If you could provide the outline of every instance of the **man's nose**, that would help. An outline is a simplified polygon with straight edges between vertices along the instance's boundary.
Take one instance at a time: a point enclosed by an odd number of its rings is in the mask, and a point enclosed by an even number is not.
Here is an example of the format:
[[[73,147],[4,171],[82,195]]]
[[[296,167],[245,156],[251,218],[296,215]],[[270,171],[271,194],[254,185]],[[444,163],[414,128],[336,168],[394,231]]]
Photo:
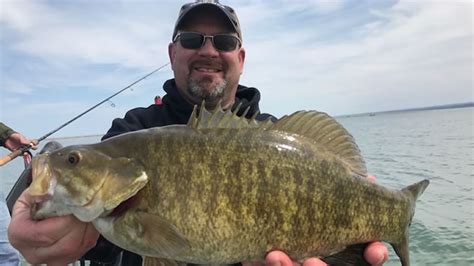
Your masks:
[[[219,53],[215,48],[210,38],[205,38],[203,46],[199,49],[199,53],[200,55],[209,56],[218,56],[219,54]]]

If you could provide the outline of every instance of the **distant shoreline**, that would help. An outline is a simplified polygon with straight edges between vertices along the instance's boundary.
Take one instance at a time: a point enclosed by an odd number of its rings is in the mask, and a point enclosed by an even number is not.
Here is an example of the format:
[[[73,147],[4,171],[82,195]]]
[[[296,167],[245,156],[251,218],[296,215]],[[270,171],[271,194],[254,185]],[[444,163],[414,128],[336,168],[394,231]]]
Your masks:
[[[371,112],[354,114],[342,115],[336,117],[346,117],[367,116],[373,116],[378,114],[397,113],[405,112],[418,111],[436,110],[451,109],[463,108],[474,107],[474,102],[464,102],[466,103],[461,103],[451,104],[432,106],[424,107],[412,108],[402,109],[383,111]]]
[[[57,140],[74,139],[82,138],[99,137],[103,136],[103,134],[93,134],[89,135],[75,136],[58,137],[48,138],[46,139],[50,141]]]
[[[449,109],[465,108],[470,107],[474,107],[474,102],[468,102],[464,103],[461,103],[433,106],[414,108],[401,109],[385,111],[381,111],[362,113],[334,116],[340,118],[347,117],[370,116],[374,116],[378,114],[396,113],[416,111],[436,110]],[[55,137],[51,138],[47,138],[47,140],[58,140],[75,139],[82,138],[99,137],[99,138],[103,136],[103,134],[91,134],[89,135],[77,136]]]

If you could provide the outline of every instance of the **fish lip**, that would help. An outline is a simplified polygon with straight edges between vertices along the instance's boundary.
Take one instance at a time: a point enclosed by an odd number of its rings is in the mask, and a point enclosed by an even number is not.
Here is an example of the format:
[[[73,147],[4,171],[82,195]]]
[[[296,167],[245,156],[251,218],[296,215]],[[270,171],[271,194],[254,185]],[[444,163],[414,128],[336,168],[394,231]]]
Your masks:
[[[33,198],[36,203],[42,202],[49,199],[53,196],[54,191],[57,182],[56,178],[57,176],[51,168],[49,164],[49,153],[44,153],[46,154],[41,154],[35,157],[32,162],[32,178],[33,182],[40,182],[40,190],[37,186],[33,191],[30,188],[30,194]],[[47,191],[43,191],[45,186],[47,186]],[[47,184],[44,183],[47,182]]]

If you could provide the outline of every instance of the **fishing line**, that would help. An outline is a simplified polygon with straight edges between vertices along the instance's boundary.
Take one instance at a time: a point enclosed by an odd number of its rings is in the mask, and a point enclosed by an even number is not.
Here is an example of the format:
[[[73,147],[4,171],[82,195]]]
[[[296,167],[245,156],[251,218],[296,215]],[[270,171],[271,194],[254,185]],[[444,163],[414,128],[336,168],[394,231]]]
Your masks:
[[[99,106],[104,103],[108,101],[117,95],[130,88],[134,85],[145,79],[170,64],[169,62],[165,64],[164,64],[141,78],[135,81],[129,85],[110,96],[105,99],[97,104],[88,109],[87,110],[68,121],[56,129],[37,139],[38,141],[39,142],[45,139],[71,123],[86,114]]]
[[[167,63],[159,67],[127,86],[98,103],[60,126],[57,128],[49,132],[43,136],[33,141],[37,141],[36,145],[43,140],[65,127],[79,118],[106,102],[110,102],[114,105],[110,100],[111,99],[126,90],[130,88],[141,81],[152,75],[170,64],[168,61]],[[0,166],[1,166],[7,163],[18,156],[28,151],[33,147],[29,144],[23,146],[19,149],[0,159]]]

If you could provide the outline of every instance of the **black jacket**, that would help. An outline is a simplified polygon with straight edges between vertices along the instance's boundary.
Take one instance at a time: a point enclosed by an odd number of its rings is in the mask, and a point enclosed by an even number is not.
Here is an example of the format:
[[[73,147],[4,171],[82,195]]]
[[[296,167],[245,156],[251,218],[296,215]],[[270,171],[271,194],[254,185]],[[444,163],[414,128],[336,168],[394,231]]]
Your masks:
[[[175,80],[171,79],[166,81],[163,86],[164,89],[167,94],[163,97],[161,105],[153,104],[146,108],[136,108],[127,112],[124,118],[118,118],[113,120],[112,125],[108,132],[103,136],[103,140],[123,133],[147,128],[164,126],[174,124],[186,124],[193,110],[193,105],[189,103],[181,96],[176,87]],[[122,250],[106,240],[100,237],[96,247],[89,251],[83,258],[92,260],[91,265],[117,265],[116,260],[120,258],[120,253]],[[260,92],[255,88],[247,87],[239,85],[236,94],[236,100],[232,110],[241,104],[238,115],[242,115],[243,111],[249,107],[249,111],[246,116],[249,118],[259,111]],[[142,265],[142,261],[141,256],[124,250],[121,257],[121,265]],[[264,120],[268,118],[275,119],[272,115],[266,114],[257,114],[257,120]]]
[[[164,96],[160,105],[154,104],[146,108],[136,108],[128,111],[123,119],[119,118],[113,120],[112,126],[107,133],[102,139],[104,139],[130,131],[134,131],[147,128],[164,126],[174,124],[186,124],[193,109],[193,105],[184,100],[184,99],[177,90],[174,79],[166,81],[163,87],[167,94]],[[259,111],[260,92],[255,88],[247,87],[239,85],[236,94],[236,100],[233,109],[237,107],[238,104],[242,104],[239,115],[241,115],[246,108],[250,107],[247,117],[249,118]],[[256,120],[264,120],[270,117],[274,120],[274,117],[268,114],[259,114]]]

